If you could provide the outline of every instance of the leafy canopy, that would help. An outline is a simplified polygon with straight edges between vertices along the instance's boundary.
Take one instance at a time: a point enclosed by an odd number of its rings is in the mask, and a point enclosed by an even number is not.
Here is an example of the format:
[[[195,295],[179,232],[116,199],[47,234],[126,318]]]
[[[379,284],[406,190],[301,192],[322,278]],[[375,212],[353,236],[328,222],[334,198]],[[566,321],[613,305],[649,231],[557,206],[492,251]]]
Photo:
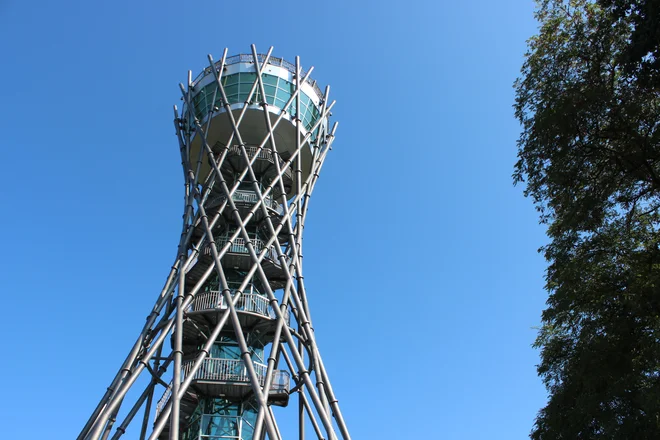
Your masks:
[[[540,24],[539,34],[529,40],[529,48],[516,89],[515,113],[522,126],[513,181],[525,184],[525,195],[533,199],[551,242],[541,250],[547,259],[546,286],[549,296],[536,343],[542,358],[537,370],[549,390],[548,404],[539,411],[531,439],[660,439],[660,154],[659,27],[660,1],[654,0],[627,2],[616,0],[548,0],[540,2],[535,16]]]

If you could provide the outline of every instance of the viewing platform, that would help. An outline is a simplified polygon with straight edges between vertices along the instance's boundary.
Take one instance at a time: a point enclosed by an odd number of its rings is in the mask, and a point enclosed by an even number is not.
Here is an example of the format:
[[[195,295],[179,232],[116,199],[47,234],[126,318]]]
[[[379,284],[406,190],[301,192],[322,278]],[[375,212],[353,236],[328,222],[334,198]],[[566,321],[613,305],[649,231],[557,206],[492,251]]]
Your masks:
[[[221,260],[224,267],[240,270],[249,270],[253,263],[248,247],[244,238],[239,235],[231,241],[230,240],[234,232],[230,230],[215,238],[215,246],[218,251],[222,250],[229,243],[229,248]],[[268,277],[272,276],[277,277],[282,275],[282,268],[274,245],[266,246],[265,242],[259,238],[253,233],[249,234],[250,241],[255,252],[259,256],[262,252],[266,252],[261,262],[261,266]],[[200,256],[200,260],[207,259],[210,261],[213,257],[213,253],[211,248],[212,244],[209,243],[202,248]]]
[[[194,346],[198,333],[196,327],[208,332],[218,321],[228,307],[224,296],[221,291],[208,291],[197,293],[186,311],[186,316],[196,323],[184,322],[184,335],[185,345]],[[272,337],[277,325],[277,316],[266,296],[256,293],[242,293],[235,306],[240,324],[242,328],[258,330],[266,338]],[[285,325],[290,327],[290,312],[287,308],[284,312]],[[230,319],[225,326],[230,329],[233,325]],[[249,285],[246,291],[252,291]]]
[[[261,69],[261,80],[259,84],[254,56],[242,54],[226,58],[222,72],[220,62],[208,67],[193,80],[190,87],[190,100],[186,103],[182,113],[190,112],[191,118],[182,120],[182,129],[191,133],[190,160],[193,164],[197,159],[199,151],[203,147],[198,125],[204,127],[206,140],[216,155],[231,142],[228,135],[233,132],[232,124],[224,113],[231,110],[235,120],[241,119],[241,140],[247,145],[260,145],[269,132],[269,125],[272,126],[278,153],[283,157],[291,157],[298,147],[298,137],[301,136],[302,179],[306,179],[311,166],[313,146],[325,141],[317,138],[318,133],[327,131],[327,118],[322,117],[324,96],[315,81],[310,78],[299,83],[295,66],[281,58],[271,57]],[[199,173],[202,180],[211,170],[210,164],[203,163]],[[262,64],[266,56],[261,54],[255,57]],[[225,93],[223,98],[216,75],[220,76],[219,80]],[[302,79],[307,73],[301,69]],[[271,120],[265,123],[265,115]]]
[[[235,205],[243,220],[252,209],[260,200],[256,191],[248,189],[236,189],[233,193],[231,198]],[[281,216],[283,213],[283,209],[280,203],[274,199],[271,193],[263,199],[265,205],[270,216]],[[220,206],[228,199],[225,194],[209,197],[206,203],[206,208],[210,214],[218,211],[213,209]],[[258,222],[264,218],[264,211],[259,207],[254,214],[254,221]],[[222,214],[231,221],[233,214],[231,209],[225,208]]]
[[[223,396],[229,398],[242,398],[253,392],[247,370],[242,360],[238,359],[228,359],[208,358],[203,360],[202,364],[193,377],[191,384],[192,389],[207,395]],[[274,370],[268,399],[271,404],[285,407],[288,403],[290,382],[290,374],[283,370]],[[171,382],[156,406],[156,420],[170,399],[172,390]],[[267,370],[267,365],[253,361],[253,367],[262,387],[264,386]],[[194,362],[189,360],[182,365],[182,381],[188,377]]]
[[[237,173],[243,172],[249,161],[252,161],[252,168],[255,174],[261,177],[264,185],[270,184],[277,175],[277,165],[282,172],[286,160],[290,158],[290,153],[285,150],[276,153],[269,148],[263,148],[259,149],[257,145],[246,145],[245,148],[247,155],[247,159],[243,155],[240,145],[233,145],[227,148],[218,143],[214,148],[218,155],[223,153],[225,148],[227,150],[225,159],[222,164],[222,172],[227,174],[226,178],[231,181]],[[282,173],[282,183],[288,193],[290,191],[293,179],[293,166],[288,166]],[[278,194],[277,198],[279,199],[279,185],[274,185],[274,194]]]

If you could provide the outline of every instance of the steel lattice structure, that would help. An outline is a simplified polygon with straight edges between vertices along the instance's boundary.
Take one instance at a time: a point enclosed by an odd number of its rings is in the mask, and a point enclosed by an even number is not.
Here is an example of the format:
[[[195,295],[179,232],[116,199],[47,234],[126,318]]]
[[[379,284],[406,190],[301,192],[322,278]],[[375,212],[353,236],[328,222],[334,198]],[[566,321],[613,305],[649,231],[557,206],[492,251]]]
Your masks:
[[[294,64],[271,56],[272,46],[266,54],[258,54],[253,44],[251,54],[227,57],[227,48],[218,63],[209,54],[209,66],[194,81],[189,71],[187,87],[181,84],[183,105],[181,112],[174,106],[174,119],[184,173],[185,187],[183,226],[175,263],[138,339],[77,439],[119,439],[133,421],[139,426],[140,439],[282,439],[272,406],[287,406],[290,394],[297,396],[297,409],[287,410],[298,417],[298,439],[303,440],[310,425],[315,439],[351,439],[349,435],[315,339],[302,270],[302,235],[310,198],[336,131],[336,122],[330,129],[329,120],[334,103],[329,101],[329,86],[323,93],[310,77],[313,67],[304,72],[297,57]],[[148,379],[145,389],[137,389],[138,377],[146,371]]]

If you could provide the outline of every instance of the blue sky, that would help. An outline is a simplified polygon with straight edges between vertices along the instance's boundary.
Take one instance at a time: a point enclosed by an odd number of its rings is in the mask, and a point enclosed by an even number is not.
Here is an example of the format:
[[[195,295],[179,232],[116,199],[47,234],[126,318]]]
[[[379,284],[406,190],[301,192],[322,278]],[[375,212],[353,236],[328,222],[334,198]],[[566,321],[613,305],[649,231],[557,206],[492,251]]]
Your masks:
[[[546,394],[534,370],[539,354],[531,347],[544,303],[542,257],[535,252],[546,240],[532,205],[511,182],[519,126],[512,116],[513,82],[521,65],[526,40],[535,30],[532,1],[282,2],[158,1],[26,1],[0,0],[0,80],[4,104],[0,110],[0,160],[2,164],[0,201],[2,252],[0,260],[4,315],[0,323],[4,344],[0,372],[6,381],[0,395],[0,430],[3,438],[20,438],[31,432],[47,432],[50,439],[71,439],[77,434],[137,336],[175,256],[181,217],[183,183],[171,107],[179,102],[178,83],[207,65],[206,54],[248,53],[253,42],[261,53],[274,45],[274,55],[315,66],[314,79],[331,85],[339,131],[314,194],[305,230],[305,274],[317,337],[353,439],[525,439]]]

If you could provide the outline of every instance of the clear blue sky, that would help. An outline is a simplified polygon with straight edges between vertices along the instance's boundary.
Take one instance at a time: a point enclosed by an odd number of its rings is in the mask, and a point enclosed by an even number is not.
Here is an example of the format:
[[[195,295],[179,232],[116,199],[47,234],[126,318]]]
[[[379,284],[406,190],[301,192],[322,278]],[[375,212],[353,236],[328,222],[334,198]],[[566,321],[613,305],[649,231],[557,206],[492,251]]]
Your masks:
[[[139,332],[175,256],[180,225],[183,187],[171,106],[179,102],[178,82],[207,65],[206,54],[248,52],[251,42],[263,53],[273,44],[275,55],[315,66],[315,80],[332,86],[339,131],[313,198],[306,229],[305,274],[320,347],[354,439],[525,439],[546,394],[534,368],[539,354],[531,348],[546,296],[542,289],[545,263],[535,250],[546,241],[531,203],[510,183],[519,127],[512,114],[513,88],[528,38],[535,32],[532,0],[452,2],[420,1],[247,2],[201,1],[34,1],[0,0],[0,80],[4,105],[0,108],[1,236],[0,272],[3,298],[0,427],[1,438],[23,438],[47,431],[47,438],[68,440],[76,436]]]

